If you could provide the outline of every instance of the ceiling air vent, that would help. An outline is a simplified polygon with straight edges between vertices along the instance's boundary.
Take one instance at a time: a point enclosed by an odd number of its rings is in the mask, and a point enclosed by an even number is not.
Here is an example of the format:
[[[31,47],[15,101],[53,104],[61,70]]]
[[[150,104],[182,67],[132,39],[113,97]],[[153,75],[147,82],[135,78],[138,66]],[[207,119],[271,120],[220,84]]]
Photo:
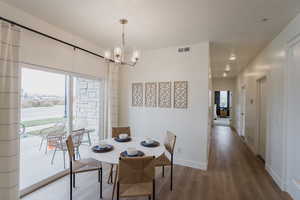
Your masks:
[[[190,51],[190,47],[180,47],[182,48],[178,48],[178,51],[179,53],[188,52]]]

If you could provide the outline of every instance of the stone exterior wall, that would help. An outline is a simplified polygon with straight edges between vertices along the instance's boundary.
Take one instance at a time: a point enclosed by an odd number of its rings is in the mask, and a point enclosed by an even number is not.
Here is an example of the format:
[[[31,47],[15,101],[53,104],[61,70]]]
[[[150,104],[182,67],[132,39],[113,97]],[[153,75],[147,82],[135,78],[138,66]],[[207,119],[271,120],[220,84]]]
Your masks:
[[[101,129],[99,128],[101,120],[100,119],[100,114],[102,111],[101,107],[102,103],[101,93],[102,85],[100,81],[80,78],[76,78],[76,99],[75,118],[77,122],[79,121],[83,121],[87,122],[87,127],[90,128],[95,129],[95,132],[91,133],[93,143],[99,139],[100,131]]]

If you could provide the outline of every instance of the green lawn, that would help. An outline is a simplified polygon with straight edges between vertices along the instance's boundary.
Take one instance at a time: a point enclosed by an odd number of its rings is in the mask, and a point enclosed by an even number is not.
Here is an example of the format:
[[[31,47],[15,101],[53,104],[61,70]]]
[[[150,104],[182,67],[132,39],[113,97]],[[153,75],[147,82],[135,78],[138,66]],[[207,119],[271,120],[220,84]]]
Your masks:
[[[37,136],[41,135],[40,134],[40,130],[34,130],[36,131],[31,131],[27,132],[28,135]]]
[[[36,120],[22,121],[22,125],[23,123],[25,127],[31,127],[44,125],[53,123],[57,123],[63,120],[65,118],[61,117],[59,118],[49,118]]]
[[[39,126],[40,126],[44,125],[57,123],[65,119],[62,117],[59,118],[50,118],[35,120],[22,121],[22,125],[23,123],[26,128],[30,127]],[[40,135],[40,130],[34,130],[32,131],[27,131],[26,133],[29,135],[37,136]]]

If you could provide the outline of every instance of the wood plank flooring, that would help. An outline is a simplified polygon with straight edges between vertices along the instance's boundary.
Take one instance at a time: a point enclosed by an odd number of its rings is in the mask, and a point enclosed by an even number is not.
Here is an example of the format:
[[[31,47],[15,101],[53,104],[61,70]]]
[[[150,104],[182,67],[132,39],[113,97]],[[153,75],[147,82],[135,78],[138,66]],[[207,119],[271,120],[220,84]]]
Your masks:
[[[174,192],[169,191],[169,168],[165,172],[166,176],[162,178],[160,169],[157,170],[156,199],[165,200],[223,200],[290,200],[287,194],[280,191],[280,190],[265,170],[263,162],[255,156],[251,152],[242,141],[240,137],[235,134],[229,127],[221,126],[214,126],[212,135],[208,171],[203,171],[181,166],[175,166],[174,173]],[[49,185],[21,199],[24,200],[65,200],[69,199],[68,193],[69,182],[69,178],[65,177],[56,182]],[[91,173],[78,175],[77,182],[77,187],[73,194],[74,200],[94,200],[99,199],[99,186],[97,182],[97,174],[92,172]],[[106,180],[104,184],[104,200],[111,199],[112,185],[107,184]],[[108,166],[104,169],[105,175],[105,181],[108,173]],[[139,200],[148,198],[132,198]]]

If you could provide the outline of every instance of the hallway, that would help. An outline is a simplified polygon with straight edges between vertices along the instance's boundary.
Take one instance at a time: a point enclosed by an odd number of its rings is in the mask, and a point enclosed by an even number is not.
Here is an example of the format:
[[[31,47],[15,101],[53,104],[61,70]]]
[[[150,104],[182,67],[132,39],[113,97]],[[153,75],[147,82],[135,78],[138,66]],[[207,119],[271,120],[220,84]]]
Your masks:
[[[198,199],[207,200],[290,200],[290,198],[278,188],[264,169],[262,161],[255,157],[237,135],[227,126],[214,126],[212,135],[210,157],[208,171],[203,171],[176,165],[174,171],[174,192],[169,192],[169,169],[166,168],[166,178],[161,178],[161,169],[157,169],[157,178],[156,190],[157,199],[164,200],[200,200]],[[23,200],[50,200],[55,199],[59,200],[68,199],[68,194],[69,178],[65,177],[52,184],[33,193],[23,198]],[[98,199],[98,189],[95,177],[95,172],[83,175],[78,175],[78,182],[74,197],[75,200],[94,200]],[[112,185],[108,185],[105,181],[104,186],[104,199],[110,199],[112,189]],[[104,172],[108,172],[108,168],[104,168]],[[106,180],[107,174],[104,175]],[[141,200],[145,198],[137,198]]]
[[[281,192],[279,188],[265,170],[263,162],[254,155],[250,150],[242,141],[240,137],[228,126],[215,126],[212,134],[209,165],[208,168],[209,184],[208,188],[210,189],[209,194],[207,194],[208,199],[239,200],[241,199],[246,200],[286,200],[291,199],[285,193]]]

